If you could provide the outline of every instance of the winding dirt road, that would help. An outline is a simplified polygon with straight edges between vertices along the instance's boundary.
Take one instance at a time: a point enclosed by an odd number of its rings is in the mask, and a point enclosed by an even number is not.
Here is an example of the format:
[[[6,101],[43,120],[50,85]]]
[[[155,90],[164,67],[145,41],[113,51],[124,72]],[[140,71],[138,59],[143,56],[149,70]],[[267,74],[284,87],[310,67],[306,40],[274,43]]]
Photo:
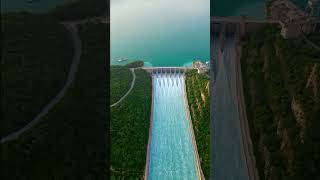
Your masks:
[[[109,106],[112,107],[113,107],[117,105],[124,100],[126,96],[130,93],[133,88],[135,84],[136,75],[135,74],[134,70],[135,70],[134,68],[130,68],[130,70],[132,74],[133,77],[130,88],[129,89],[126,93],[127,94],[125,94],[115,103]]]
[[[46,105],[36,117],[25,126],[20,129],[16,131],[11,133],[4,137],[1,137],[0,143],[3,143],[17,139],[23,133],[31,128],[39,122],[40,122],[45,115],[62,99],[71,85],[75,78],[80,60],[81,50],[81,41],[75,24],[71,23],[62,23],[65,27],[70,33],[73,43],[74,49],[74,53],[71,66],[70,67],[67,79],[64,86],[63,87],[57,95]]]
[[[74,49],[74,53],[71,66],[70,67],[67,79],[64,86],[56,96],[44,107],[36,117],[25,126],[18,130],[7,135],[8,136],[1,137],[0,142],[0,144],[3,143],[13,140],[17,139],[23,133],[31,128],[39,122],[64,96],[74,80],[77,72],[81,54],[81,42],[80,38],[78,34],[78,30],[76,26],[80,24],[91,23],[100,23],[109,24],[110,22],[110,17],[100,16],[96,16],[98,17],[93,17],[85,19],[65,22],[61,22],[69,32],[71,36],[73,43]]]

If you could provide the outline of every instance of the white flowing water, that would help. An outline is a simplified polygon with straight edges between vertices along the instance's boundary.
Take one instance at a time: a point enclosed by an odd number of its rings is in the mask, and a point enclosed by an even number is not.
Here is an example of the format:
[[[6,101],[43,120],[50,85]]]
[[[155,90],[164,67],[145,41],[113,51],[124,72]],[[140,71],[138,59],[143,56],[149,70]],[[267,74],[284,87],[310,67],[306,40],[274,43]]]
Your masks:
[[[211,110],[212,116],[211,114],[212,121],[211,125],[212,133],[211,143],[212,153],[212,161],[213,165],[211,171],[213,179],[220,180],[220,179],[245,180],[249,180],[245,156],[243,149],[240,125],[239,112],[237,106],[237,100],[235,92],[235,82],[236,78],[235,63],[236,57],[234,36],[226,37],[223,48],[219,43],[219,39],[216,35],[213,38],[213,56],[214,62],[212,62],[212,66],[214,65],[215,77],[214,81],[211,81],[212,85],[213,96]]]
[[[184,99],[185,95],[184,84],[184,75],[181,73],[159,73],[157,74],[153,74],[153,94],[154,92],[153,101],[154,104],[153,109],[153,118],[150,155],[148,177],[152,180],[169,180],[182,179],[193,180],[198,179],[195,157],[192,142],[192,138],[190,133],[189,120],[187,119],[186,106]]]

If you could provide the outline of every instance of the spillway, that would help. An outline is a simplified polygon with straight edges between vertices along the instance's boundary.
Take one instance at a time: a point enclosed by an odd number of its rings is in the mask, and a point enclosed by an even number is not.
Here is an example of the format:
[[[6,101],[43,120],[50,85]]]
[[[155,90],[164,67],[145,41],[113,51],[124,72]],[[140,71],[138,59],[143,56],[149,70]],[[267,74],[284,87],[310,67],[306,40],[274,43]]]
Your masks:
[[[183,73],[167,72],[160,73],[153,73],[152,77],[153,79],[153,104],[152,121],[151,140],[149,158],[148,179],[152,180],[177,179],[183,179],[194,180],[198,179],[198,173],[194,147],[193,148],[190,122],[188,118],[188,111],[185,100],[185,81]]]
[[[235,65],[236,57],[236,44],[234,35],[228,35],[225,39],[222,47],[218,36],[213,36],[213,55],[215,70],[215,77],[213,81],[211,81],[213,98],[212,100],[211,113],[212,120],[211,123],[212,134],[211,141],[212,159],[213,165],[211,171],[213,179],[228,179],[247,180],[249,179],[247,166],[242,142],[239,112],[237,106],[236,87],[235,89],[236,73]]]

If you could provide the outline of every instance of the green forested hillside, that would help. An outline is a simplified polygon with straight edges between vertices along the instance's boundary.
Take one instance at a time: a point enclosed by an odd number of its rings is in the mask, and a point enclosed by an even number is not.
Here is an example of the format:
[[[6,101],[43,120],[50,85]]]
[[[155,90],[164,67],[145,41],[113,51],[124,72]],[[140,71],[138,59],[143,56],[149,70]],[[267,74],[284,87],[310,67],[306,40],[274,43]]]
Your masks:
[[[241,61],[246,101],[246,106],[250,128],[251,136],[254,144],[254,148],[260,179],[283,180],[320,179],[319,171],[320,167],[320,103],[320,59],[318,52],[310,46],[302,39],[290,40],[286,40],[281,37],[278,29],[273,27],[269,27],[245,39],[243,49]]]
[[[112,65],[110,69],[110,84],[112,88],[111,92],[110,93],[110,104],[112,104],[116,102],[129,90],[133,77],[131,73],[129,68],[125,66],[118,66]]]
[[[193,125],[197,146],[199,156],[202,170],[206,179],[210,179],[210,120],[210,96],[209,83],[210,81],[206,74],[197,74],[197,70],[193,70],[186,73],[186,88],[188,100],[189,108]]]
[[[149,138],[149,131],[151,112],[152,90],[152,82],[150,74],[141,69],[135,69],[136,77],[136,82],[130,94],[119,104],[111,108],[111,126],[110,130],[111,140],[111,165],[110,169],[111,173],[111,179],[142,179],[144,175],[144,170],[146,162],[148,138]],[[114,91],[113,85],[111,83],[111,91]],[[123,88],[128,86],[123,84]]]
[[[1,20],[2,45],[1,52],[1,116],[0,137],[23,126],[34,118],[49,101],[56,96],[65,83],[71,63],[73,54],[72,43],[68,31],[57,21],[49,15],[34,15],[27,13],[9,13],[2,15]]]
[[[109,68],[107,66],[109,57],[108,36],[104,35],[109,31],[109,26],[100,24],[95,25],[91,24],[79,27],[79,32],[82,43],[82,53],[78,71],[75,79],[70,88],[64,97],[47,115],[41,122],[23,134],[16,140],[2,144],[1,145],[0,179],[7,180],[11,179],[18,180],[29,180],[62,179],[74,180],[95,179],[107,179],[108,175],[109,149],[108,135],[109,113],[108,99],[109,91],[108,72]]]
[[[75,1],[61,5],[58,6],[52,9],[50,12],[52,14],[56,17],[61,20],[67,21],[80,19],[93,17],[98,16],[109,16],[110,10],[110,0],[75,0]]]

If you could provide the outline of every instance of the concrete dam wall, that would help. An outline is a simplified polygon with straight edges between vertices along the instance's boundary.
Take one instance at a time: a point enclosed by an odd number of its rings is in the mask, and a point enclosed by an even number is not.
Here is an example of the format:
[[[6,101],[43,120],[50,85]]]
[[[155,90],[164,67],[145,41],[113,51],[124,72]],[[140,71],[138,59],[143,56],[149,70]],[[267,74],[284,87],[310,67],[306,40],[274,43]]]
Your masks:
[[[264,19],[262,20],[255,20],[239,17],[212,17],[211,20],[211,33],[217,34],[224,33],[228,34],[232,34],[236,32],[239,32],[241,36],[245,35],[246,34],[255,32],[266,26],[271,25],[275,25],[280,26],[280,24],[275,20]]]

